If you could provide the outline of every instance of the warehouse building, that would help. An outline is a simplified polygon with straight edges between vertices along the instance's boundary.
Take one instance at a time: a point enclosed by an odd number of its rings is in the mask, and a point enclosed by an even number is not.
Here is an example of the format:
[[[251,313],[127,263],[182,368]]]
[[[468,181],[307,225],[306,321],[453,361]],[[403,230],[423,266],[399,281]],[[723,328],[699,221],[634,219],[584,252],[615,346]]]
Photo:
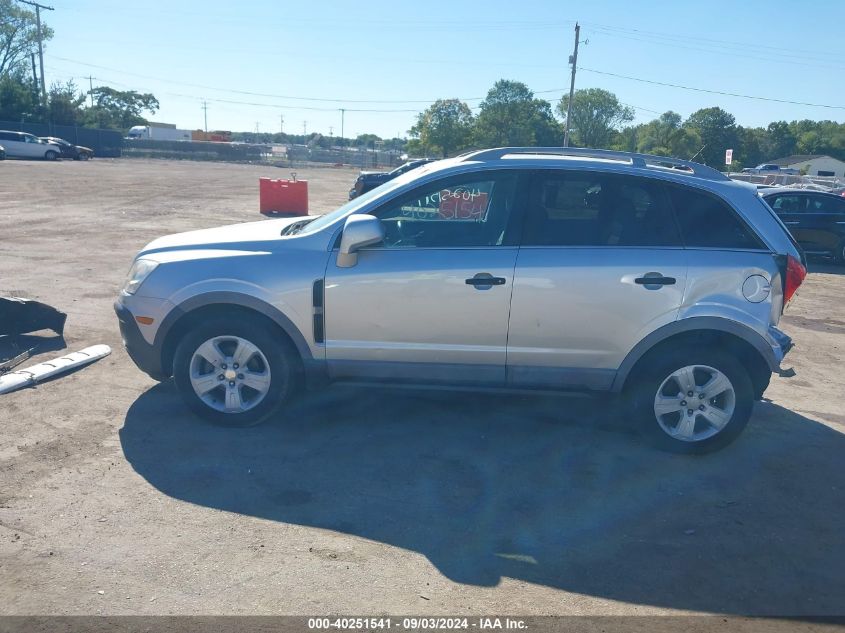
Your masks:
[[[770,164],[775,164],[782,168],[795,169],[801,173],[811,176],[845,177],[845,161],[839,160],[827,155],[794,155],[767,162]]]

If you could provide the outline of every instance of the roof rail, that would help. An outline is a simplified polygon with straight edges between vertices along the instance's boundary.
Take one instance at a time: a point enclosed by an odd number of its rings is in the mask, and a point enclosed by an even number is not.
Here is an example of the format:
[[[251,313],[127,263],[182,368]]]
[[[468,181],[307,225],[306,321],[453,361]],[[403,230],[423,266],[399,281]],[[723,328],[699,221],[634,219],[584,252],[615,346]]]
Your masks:
[[[632,167],[645,168],[652,168],[679,171],[686,174],[709,180],[730,180],[727,176],[715,169],[702,164],[675,158],[601,149],[565,147],[504,147],[465,153],[459,157],[463,161],[474,161],[497,160],[509,155],[519,154],[549,156],[561,156],[603,159],[629,163]]]

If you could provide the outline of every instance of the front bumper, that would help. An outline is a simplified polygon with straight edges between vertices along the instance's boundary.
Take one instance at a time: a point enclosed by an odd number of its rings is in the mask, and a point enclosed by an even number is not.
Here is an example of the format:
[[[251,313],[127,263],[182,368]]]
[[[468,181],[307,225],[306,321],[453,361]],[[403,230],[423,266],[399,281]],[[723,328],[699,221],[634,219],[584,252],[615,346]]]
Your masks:
[[[143,371],[156,380],[165,380],[168,376],[162,369],[161,357],[161,349],[155,344],[148,343],[144,338],[130,310],[118,300],[114,305],[124,346],[133,362]]]

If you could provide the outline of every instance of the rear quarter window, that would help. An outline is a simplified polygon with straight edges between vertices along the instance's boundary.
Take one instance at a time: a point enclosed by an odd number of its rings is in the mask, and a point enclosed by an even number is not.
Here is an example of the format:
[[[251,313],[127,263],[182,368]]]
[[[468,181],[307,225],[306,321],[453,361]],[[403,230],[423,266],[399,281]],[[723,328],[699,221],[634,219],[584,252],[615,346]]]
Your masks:
[[[669,185],[668,190],[685,246],[690,247],[733,249],[764,249],[763,243],[729,205],[724,200],[712,194],[681,186]]]

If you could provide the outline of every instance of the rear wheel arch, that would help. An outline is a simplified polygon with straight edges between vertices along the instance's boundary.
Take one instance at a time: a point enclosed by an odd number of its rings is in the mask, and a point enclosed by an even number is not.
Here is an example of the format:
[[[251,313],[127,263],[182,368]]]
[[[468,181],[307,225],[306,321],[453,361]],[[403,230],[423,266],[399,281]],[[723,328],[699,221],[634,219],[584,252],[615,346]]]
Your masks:
[[[159,335],[161,339],[161,365],[163,373],[169,376],[173,374],[173,363],[176,349],[183,338],[195,325],[215,319],[223,319],[254,318],[265,324],[268,330],[276,332],[284,343],[290,347],[302,364],[310,355],[305,341],[292,323],[282,325],[284,321],[269,315],[264,311],[255,307],[229,303],[206,303],[194,307],[182,305],[171,313],[175,316],[170,323],[165,322]]]
[[[657,358],[682,347],[702,346],[722,350],[737,358],[748,374],[753,386],[755,399],[759,399],[769,384],[772,372],[771,365],[758,348],[747,339],[737,333],[711,327],[704,327],[683,330],[663,337],[642,349],[635,348],[624,361],[614,383],[614,390],[626,392],[635,381],[638,375]]]

